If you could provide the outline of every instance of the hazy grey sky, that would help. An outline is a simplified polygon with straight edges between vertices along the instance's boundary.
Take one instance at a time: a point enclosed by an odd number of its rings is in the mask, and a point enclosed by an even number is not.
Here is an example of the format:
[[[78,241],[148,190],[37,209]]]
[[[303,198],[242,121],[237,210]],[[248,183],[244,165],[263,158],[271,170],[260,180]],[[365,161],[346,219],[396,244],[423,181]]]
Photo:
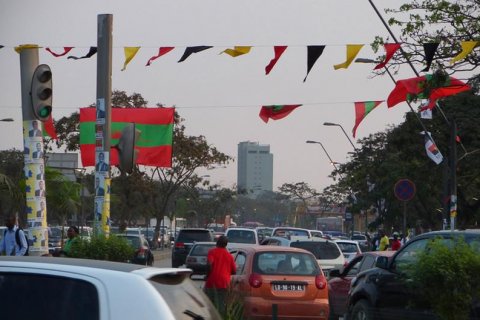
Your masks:
[[[369,45],[376,35],[387,36],[387,32],[367,0],[272,0],[250,1],[210,0],[102,1],[96,0],[74,1],[22,1],[0,0],[0,45],[6,46],[0,50],[0,118],[13,117],[14,123],[0,122],[0,149],[23,148],[22,133],[19,55],[12,49],[19,44],[33,43],[59,51],[65,46],[76,47],[69,53],[76,56],[85,56],[90,46],[97,46],[97,14],[113,14],[113,63],[112,88],[141,94],[153,106],[157,103],[177,107],[190,135],[203,135],[220,150],[236,158],[237,143],[248,140],[270,145],[274,158],[274,189],[284,183],[304,181],[320,191],[332,182],[328,176],[332,168],[320,145],[305,144],[306,139],[321,141],[335,162],[345,162],[352,148],[340,128],[322,126],[324,121],[340,123],[350,136],[354,123],[354,101],[385,100],[394,86],[389,77],[371,78],[373,65],[353,64],[347,69],[334,70],[332,65],[344,62],[346,57],[346,44],[365,44],[358,57],[374,58],[384,53],[374,54]],[[96,97],[96,57],[77,61],[54,57],[44,50],[40,50],[40,63],[46,63],[52,68],[54,89],[54,118],[58,119],[94,102]],[[402,104],[390,109],[383,103],[363,120],[357,131],[358,139],[402,121],[409,106]],[[261,106],[272,104],[304,104],[286,118],[266,124],[257,116]],[[211,181],[229,187],[236,183],[236,162],[232,162],[227,168],[198,172],[211,175]],[[326,49],[315,65],[304,83],[306,73],[307,45],[326,45]],[[265,67],[273,57],[273,45],[289,46],[271,73],[265,77]],[[235,58],[219,52],[236,45],[254,46],[249,54]],[[193,55],[182,63],[177,63],[187,46],[210,45],[212,49]],[[122,72],[125,46],[141,46],[139,53]],[[146,62],[163,46],[176,46],[174,50],[145,67]],[[376,0],[379,9],[396,8],[405,1],[393,0]],[[397,78],[413,77],[411,71],[405,66]]]

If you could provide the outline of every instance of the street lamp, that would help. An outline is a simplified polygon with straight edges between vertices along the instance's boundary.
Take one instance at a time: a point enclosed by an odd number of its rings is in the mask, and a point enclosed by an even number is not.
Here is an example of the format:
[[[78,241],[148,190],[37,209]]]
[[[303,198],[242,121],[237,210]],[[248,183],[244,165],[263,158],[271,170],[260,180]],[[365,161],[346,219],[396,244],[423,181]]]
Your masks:
[[[311,140],[307,140],[306,143],[311,144],[318,144],[320,145],[327,156],[331,164],[334,166],[335,170],[339,170],[338,169],[336,165],[338,163],[332,160],[332,159],[321,142]]]
[[[5,122],[12,122],[15,120],[12,118],[2,118],[4,119],[0,119],[0,121]]]
[[[354,150],[358,150],[357,149],[350,138],[349,137],[344,129],[342,125],[336,123],[328,122],[324,122],[323,125],[328,126],[336,126],[340,127],[344,134],[347,138],[350,143],[354,149]]]

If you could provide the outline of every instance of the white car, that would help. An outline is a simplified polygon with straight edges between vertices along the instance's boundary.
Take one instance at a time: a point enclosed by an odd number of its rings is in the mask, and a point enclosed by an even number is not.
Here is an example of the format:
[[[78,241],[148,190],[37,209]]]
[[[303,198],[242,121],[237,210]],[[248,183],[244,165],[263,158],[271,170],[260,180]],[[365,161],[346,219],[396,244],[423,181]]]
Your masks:
[[[240,247],[245,246],[258,245],[260,244],[260,240],[256,229],[237,227],[232,227],[234,228],[229,228],[225,231],[225,235],[228,239],[228,248]]]
[[[334,240],[340,248],[344,255],[347,263],[354,259],[356,256],[361,254],[362,252],[358,242],[353,240],[347,240],[337,239],[339,240]]]
[[[299,236],[311,238],[312,236],[310,230],[301,228],[291,227],[275,227],[272,232],[272,236],[277,236],[289,238],[293,236]]]
[[[215,308],[206,295],[197,288],[189,278],[191,269],[155,268],[137,265],[94,260],[46,257],[9,257],[1,256],[0,261],[0,301],[3,306],[19,306],[19,297],[29,304],[22,307],[2,308],[2,319],[45,319],[64,319],[75,320],[86,319],[95,320],[166,319],[221,319]]]

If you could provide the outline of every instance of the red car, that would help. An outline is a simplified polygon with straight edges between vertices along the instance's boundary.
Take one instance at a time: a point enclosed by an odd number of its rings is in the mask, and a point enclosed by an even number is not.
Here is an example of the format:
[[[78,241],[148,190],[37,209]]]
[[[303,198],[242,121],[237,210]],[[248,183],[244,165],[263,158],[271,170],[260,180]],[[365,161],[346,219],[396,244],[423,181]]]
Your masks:
[[[373,251],[371,252],[365,252],[359,255],[352,260],[350,262],[340,273],[340,269],[332,269],[329,274],[328,287],[329,295],[330,319],[337,319],[347,313],[347,300],[351,282],[353,278],[355,278],[358,273],[373,268],[378,257],[383,256],[391,257],[396,251]]]

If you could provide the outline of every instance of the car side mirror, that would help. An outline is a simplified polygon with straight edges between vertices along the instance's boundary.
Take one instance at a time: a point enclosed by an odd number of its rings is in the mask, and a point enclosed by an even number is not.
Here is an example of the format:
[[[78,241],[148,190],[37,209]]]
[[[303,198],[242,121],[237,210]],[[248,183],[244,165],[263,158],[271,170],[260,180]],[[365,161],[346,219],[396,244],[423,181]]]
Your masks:
[[[387,269],[388,267],[388,257],[387,257],[382,256],[378,257],[376,261],[375,266],[382,269]]]
[[[340,269],[331,269],[329,272],[329,278],[336,277],[340,277],[341,275]]]

